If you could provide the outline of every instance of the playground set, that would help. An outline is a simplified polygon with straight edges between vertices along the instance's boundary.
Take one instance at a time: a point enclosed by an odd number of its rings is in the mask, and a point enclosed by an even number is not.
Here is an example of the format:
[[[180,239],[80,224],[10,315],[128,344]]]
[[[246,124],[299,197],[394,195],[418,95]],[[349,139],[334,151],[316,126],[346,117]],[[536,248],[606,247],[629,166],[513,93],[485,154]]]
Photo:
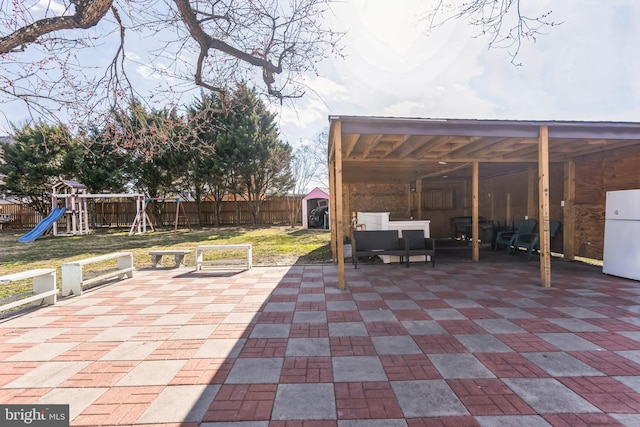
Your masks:
[[[54,236],[64,236],[90,234],[89,201],[93,201],[109,199],[133,199],[135,203],[136,213],[129,231],[129,236],[139,233],[144,233],[148,231],[155,231],[156,227],[149,214],[149,207],[152,202],[176,202],[176,210],[174,228],[174,232],[177,232],[180,212],[183,213],[187,226],[191,228],[183,206],[179,198],[150,198],[138,193],[95,194],[87,193],[87,187],[80,182],[69,180],[63,180],[54,185],[51,196],[52,202],[52,211],[29,232],[18,239],[19,242],[33,242],[51,229]],[[60,232],[57,222],[64,218],[66,222],[66,231]],[[102,219],[107,225],[111,225],[106,220],[103,203]]]

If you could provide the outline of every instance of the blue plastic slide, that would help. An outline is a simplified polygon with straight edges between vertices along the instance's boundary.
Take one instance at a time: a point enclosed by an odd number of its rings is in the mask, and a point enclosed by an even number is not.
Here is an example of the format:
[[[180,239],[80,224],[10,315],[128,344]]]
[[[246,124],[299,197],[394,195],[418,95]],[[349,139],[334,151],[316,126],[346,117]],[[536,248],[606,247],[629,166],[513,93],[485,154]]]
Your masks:
[[[61,216],[65,213],[66,209],[65,206],[61,208],[56,208],[46,217],[32,230],[28,233],[22,236],[17,241],[23,243],[32,242],[42,235],[51,228],[54,223],[59,220]]]

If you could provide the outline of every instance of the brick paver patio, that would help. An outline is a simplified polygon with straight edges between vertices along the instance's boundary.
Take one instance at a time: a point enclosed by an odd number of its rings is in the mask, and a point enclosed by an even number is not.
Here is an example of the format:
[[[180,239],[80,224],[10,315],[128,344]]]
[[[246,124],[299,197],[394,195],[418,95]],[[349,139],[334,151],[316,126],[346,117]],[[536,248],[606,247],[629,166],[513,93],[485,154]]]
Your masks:
[[[399,265],[364,264],[357,270],[346,264],[347,291],[337,290],[337,266],[256,267],[243,272],[196,271],[192,268],[136,270],[134,278],[93,289],[79,297],[62,299],[55,305],[0,321],[0,403],[69,403],[72,426],[300,427],[543,426],[640,425],[640,283],[603,275],[599,268],[582,264],[553,261],[551,290],[540,287],[538,261],[492,253],[476,264],[458,255],[442,253],[435,268],[419,262],[407,269]]]

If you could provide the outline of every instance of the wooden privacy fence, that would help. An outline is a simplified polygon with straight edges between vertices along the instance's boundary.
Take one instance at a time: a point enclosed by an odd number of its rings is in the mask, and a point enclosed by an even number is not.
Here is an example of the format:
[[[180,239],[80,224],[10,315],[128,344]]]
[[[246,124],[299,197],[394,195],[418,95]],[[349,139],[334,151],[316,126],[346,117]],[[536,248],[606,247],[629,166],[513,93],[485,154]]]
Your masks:
[[[136,213],[136,207],[134,201],[123,201],[89,200],[89,207],[90,227],[129,227],[133,223]],[[216,226],[216,216],[215,205],[213,201],[200,202],[200,222],[198,218],[198,210],[195,202],[181,201],[184,211],[179,210],[178,227],[187,227],[187,222],[192,226]],[[0,208],[0,214],[9,220],[3,224],[3,228],[20,229],[33,228],[43,219],[42,215],[24,205],[12,204],[2,204]],[[279,225],[289,224],[289,205],[286,197],[275,197],[262,201],[258,217],[258,224]],[[234,225],[249,225],[253,224],[249,201],[222,201],[219,224],[223,226]],[[148,212],[151,220],[159,227],[174,227],[177,205],[174,201],[155,202],[154,208],[149,207]],[[292,205],[297,209],[297,225],[301,225],[301,201],[291,201]],[[63,217],[59,223],[59,227],[66,225]]]

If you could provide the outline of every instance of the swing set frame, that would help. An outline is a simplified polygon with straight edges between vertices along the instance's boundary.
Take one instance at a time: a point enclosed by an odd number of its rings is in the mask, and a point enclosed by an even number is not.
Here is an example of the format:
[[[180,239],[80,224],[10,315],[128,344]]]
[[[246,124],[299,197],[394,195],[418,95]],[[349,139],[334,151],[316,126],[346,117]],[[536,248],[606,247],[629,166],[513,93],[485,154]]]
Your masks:
[[[172,202],[176,203],[175,217],[174,222],[174,233],[177,233],[180,215],[181,211],[184,218],[188,229],[191,230],[191,225],[183,205],[181,199],[177,197],[172,198],[166,197],[160,197],[156,198],[145,198],[142,202],[141,210],[139,210],[130,231],[129,235],[135,234],[137,227],[140,223],[142,228],[146,233],[147,222],[153,232],[157,227],[157,221],[153,222],[150,218],[154,217],[153,213],[150,209],[153,202],[164,202],[162,203]],[[150,212],[152,216],[148,216]]]

